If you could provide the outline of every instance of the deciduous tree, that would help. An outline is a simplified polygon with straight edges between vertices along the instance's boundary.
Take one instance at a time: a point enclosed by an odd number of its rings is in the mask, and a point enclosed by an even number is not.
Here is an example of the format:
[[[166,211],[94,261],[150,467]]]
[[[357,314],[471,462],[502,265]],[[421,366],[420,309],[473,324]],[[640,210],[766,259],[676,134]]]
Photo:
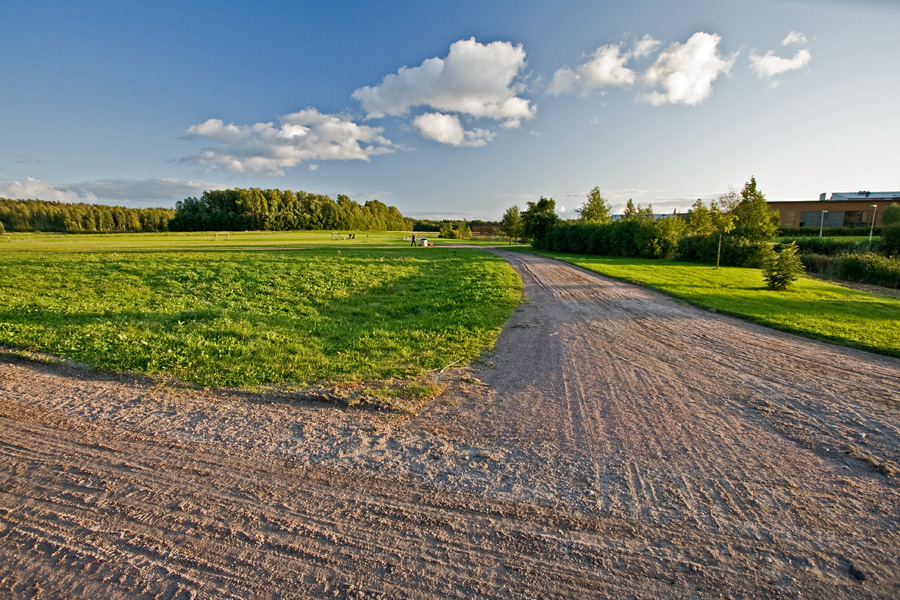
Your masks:
[[[523,234],[535,247],[540,248],[545,247],[546,238],[552,229],[559,222],[559,218],[556,212],[555,202],[552,198],[548,199],[542,196],[538,202],[528,201],[527,208],[522,214],[523,226]]]
[[[599,188],[595,186],[587,195],[587,198],[582,207],[576,210],[580,215],[582,220],[586,222],[601,223],[606,223],[610,221],[610,212],[611,208],[607,200],[603,197]]]
[[[771,239],[776,234],[779,224],[779,215],[777,211],[769,207],[763,194],[758,188],[755,178],[751,177],[750,181],[745,184],[741,191],[741,200],[732,212],[736,217],[735,234],[751,241],[765,241]]]
[[[711,208],[707,208],[703,203],[701,199],[697,199],[688,214],[688,229],[692,235],[711,235],[715,230],[711,212]]]
[[[722,239],[724,235],[729,233],[735,229],[735,221],[737,217],[729,206],[735,206],[734,201],[735,194],[733,190],[728,193],[721,195],[716,202],[711,202],[710,207],[710,220],[714,232],[718,234],[718,242],[716,264],[716,268],[719,269],[721,257]]]
[[[504,234],[507,235],[511,244],[513,239],[517,239],[522,236],[523,226],[522,217],[518,205],[513,205],[507,209],[502,219],[500,227]]]

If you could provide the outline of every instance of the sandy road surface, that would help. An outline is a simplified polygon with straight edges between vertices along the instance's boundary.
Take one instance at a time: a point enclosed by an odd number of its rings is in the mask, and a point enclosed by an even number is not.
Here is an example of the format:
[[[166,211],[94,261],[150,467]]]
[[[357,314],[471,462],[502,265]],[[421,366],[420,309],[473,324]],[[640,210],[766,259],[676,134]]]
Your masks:
[[[91,375],[71,368],[0,359],[0,597],[171,598],[357,597],[361,598],[782,597],[900,597],[900,361],[796,338],[685,306],[651,291],[612,281],[543,258],[509,253],[506,257],[523,276],[527,297],[485,362],[453,376],[446,393],[413,418],[400,418],[304,402],[211,391],[184,391],[139,380]]]

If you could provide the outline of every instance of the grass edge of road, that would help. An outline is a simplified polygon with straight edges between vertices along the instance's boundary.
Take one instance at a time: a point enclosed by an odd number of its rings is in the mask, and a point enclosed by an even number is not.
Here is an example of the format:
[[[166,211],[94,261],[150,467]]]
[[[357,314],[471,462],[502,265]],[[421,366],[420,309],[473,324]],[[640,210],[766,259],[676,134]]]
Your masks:
[[[712,265],[648,259],[593,256],[550,252],[518,247],[509,250],[530,253],[563,261],[609,277],[648,287],[712,312],[724,313],[783,331],[894,357],[900,357],[900,299],[853,289],[803,275],[789,290],[773,291],[765,287],[760,269],[729,267],[716,268]]]

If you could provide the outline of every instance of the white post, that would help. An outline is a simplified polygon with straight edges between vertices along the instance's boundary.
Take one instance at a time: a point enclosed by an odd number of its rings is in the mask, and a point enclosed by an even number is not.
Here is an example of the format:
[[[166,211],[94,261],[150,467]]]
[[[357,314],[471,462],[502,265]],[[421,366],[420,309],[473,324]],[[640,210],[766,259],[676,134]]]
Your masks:
[[[820,221],[820,236],[819,234],[820,240],[822,237],[824,221],[824,215],[829,211],[825,210],[822,210],[822,213]]]
[[[872,223],[871,223],[869,239],[869,244],[871,244],[873,235],[875,219],[877,209],[877,205],[869,205],[874,209],[873,212]]]

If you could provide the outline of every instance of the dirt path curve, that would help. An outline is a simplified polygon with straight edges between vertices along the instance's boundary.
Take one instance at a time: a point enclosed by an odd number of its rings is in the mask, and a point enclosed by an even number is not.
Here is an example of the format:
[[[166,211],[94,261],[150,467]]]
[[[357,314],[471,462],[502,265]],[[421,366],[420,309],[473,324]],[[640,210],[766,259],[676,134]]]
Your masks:
[[[91,375],[76,369],[0,359],[0,598],[185,598],[356,597],[360,598],[787,597],[900,597],[900,361],[804,340],[686,306],[649,290],[605,279],[548,259],[499,251],[522,275],[528,300],[516,312],[492,353],[469,371],[455,374],[445,394],[412,419],[232,393],[172,389],[141,380]]]

